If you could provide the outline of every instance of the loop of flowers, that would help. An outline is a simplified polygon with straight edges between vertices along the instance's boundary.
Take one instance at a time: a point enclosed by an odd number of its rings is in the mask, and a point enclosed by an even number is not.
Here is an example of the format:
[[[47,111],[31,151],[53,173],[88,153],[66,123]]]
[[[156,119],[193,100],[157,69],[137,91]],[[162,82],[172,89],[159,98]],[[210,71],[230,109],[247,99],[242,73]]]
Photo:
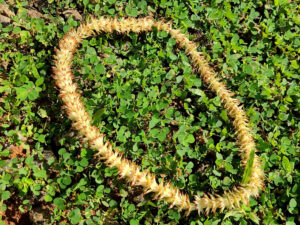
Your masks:
[[[194,202],[190,201],[189,196],[185,194],[168,182],[162,182],[158,183],[154,175],[147,171],[141,171],[139,167],[122,156],[120,152],[112,149],[112,145],[108,141],[104,142],[103,136],[96,127],[91,125],[89,116],[86,111],[80,95],[77,91],[77,84],[72,82],[73,76],[71,66],[73,54],[83,39],[100,32],[105,32],[110,33],[115,32],[128,34],[130,32],[141,33],[139,32],[151,31],[154,26],[159,31],[164,30],[170,34],[176,41],[179,46],[185,49],[186,54],[189,56],[194,67],[198,69],[199,74],[204,81],[220,98],[229,115],[233,120],[233,125],[236,131],[242,164],[245,169],[251,151],[255,149],[255,145],[245,113],[237,100],[232,98],[233,93],[227,90],[224,84],[218,80],[215,73],[201,53],[197,51],[197,45],[178,29],[173,29],[170,23],[162,21],[156,21],[151,18],[142,18],[138,19],[130,18],[123,18],[119,19],[107,17],[102,17],[98,19],[93,17],[88,21],[80,25],[77,30],[71,29],[59,42],[59,50],[56,50],[54,72],[53,76],[55,83],[60,89],[60,97],[64,103],[64,107],[69,118],[73,121],[72,125],[88,141],[90,147],[98,151],[97,155],[103,159],[107,166],[117,168],[121,177],[127,178],[131,185],[139,185],[144,187],[146,193],[155,192],[155,199],[162,199],[169,203],[171,208],[175,206],[180,210],[186,210],[187,214],[196,209],[200,215],[203,211],[207,214],[211,212],[215,213],[217,209],[221,212],[225,209],[239,208],[241,203],[248,204],[250,196],[257,197],[264,184],[263,179],[264,175],[259,157],[255,155],[249,181],[235,188],[231,191],[225,192],[222,196],[210,194],[198,195],[194,196]]]

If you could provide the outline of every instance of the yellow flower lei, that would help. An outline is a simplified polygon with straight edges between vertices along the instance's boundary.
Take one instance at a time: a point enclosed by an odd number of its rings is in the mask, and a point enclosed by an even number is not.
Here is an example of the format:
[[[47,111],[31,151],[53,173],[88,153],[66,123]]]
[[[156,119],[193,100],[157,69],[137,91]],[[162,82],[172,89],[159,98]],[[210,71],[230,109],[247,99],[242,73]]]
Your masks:
[[[240,203],[248,204],[250,196],[257,197],[264,185],[263,180],[264,175],[259,157],[255,154],[254,158],[250,178],[247,182],[236,187],[231,191],[226,192],[222,195],[204,194],[203,197],[196,195],[193,202],[190,201],[189,196],[185,194],[168,182],[162,182],[158,183],[154,175],[147,171],[141,171],[137,165],[122,157],[121,153],[116,150],[113,151],[112,146],[108,141],[104,143],[103,136],[96,127],[91,125],[90,119],[81,100],[81,96],[76,90],[78,85],[72,81],[73,77],[71,68],[71,64],[74,52],[83,39],[91,36],[96,33],[103,32],[111,33],[115,31],[119,33],[139,32],[151,31],[153,27],[160,31],[164,30],[170,34],[176,41],[179,46],[185,49],[186,54],[190,57],[192,63],[198,70],[199,74],[204,81],[220,98],[229,115],[233,120],[233,125],[236,131],[242,164],[245,169],[251,151],[255,149],[255,143],[250,132],[249,125],[245,113],[237,100],[232,98],[233,93],[227,90],[224,84],[218,80],[214,71],[208,64],[203,55],[197,51],[197,45],[178,29],[173,29],[171,23],[167,23],[163,21],[156,21],[151,18],[142,18],[138,19],[130,18],[123,18],[119,19],[107,17],[102,17],[98,19],[91,17],[91,19],[85,23],[81,24],[77,30],[71,29],[59,42],[59,50],[56,50],[54,72],[53,77],[57,86],[60,88],[60,96],[64,103],[64,107],[67,113],[69,118],[73,121],[72,125],[85,137],[88,142],[90,147],[98,151],[97,155],[101,156],[104,160],[107,166],[118,168],[119,175],[126,178],[133,185],[138,185],[143,186],[146,192],[154,192],[157,199],[162,199],[169,203],[171,207],[176,206],[179,211],[186,210],[187,214],[194,210],[198,210],[199,214],[204,211],[208,214],[210,212],[215,213],[218,208],[221,212],[225,209],[232,209],[240,206]]]

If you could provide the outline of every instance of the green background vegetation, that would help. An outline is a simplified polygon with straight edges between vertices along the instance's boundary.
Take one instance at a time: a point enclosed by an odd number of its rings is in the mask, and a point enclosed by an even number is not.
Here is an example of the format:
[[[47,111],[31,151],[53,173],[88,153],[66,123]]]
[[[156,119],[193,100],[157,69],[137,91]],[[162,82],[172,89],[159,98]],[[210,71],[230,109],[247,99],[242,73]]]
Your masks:
[[[11,197],[20,199],[19,211],[34,210],[40,204],[48,205],[51,209],[49,223],[57,221],[67,224],[184,224],[224,225],[239,224],[281,224],[294,225],[298,222],[299,206],[299,127],[299,45],[299,6],[293,1],[284,0],[264,1],[219,0],[209,1],[171,1],[167,0],[141,1],[129,1],[47,0],[38,2],[38,10],[45,17],[34,18],[27,16],[27,10],[32,1],[17,1],[11,8],[15,13],[10,24],[0,24],[0,100],[0,211],[6,211],[6,201]],[[118,179],[117,170],[93,159],[93,153],[71,127],[71,122],[61,108],[62,103],[51,79],[54,50],[58,45],[58,41],[69,29],[78,27],[81,22],[70,16],[64,16],[63,12],[71,8],[78,11],[84,20],[91,14],[99,15],[165,18],[173,21],[174,28],[180,28],[199,45],[198,50],[204,52],[221,79],[243,104],[250,121],[265,173],[265,188],[258,199],[250,199],[250,204],[237,210],[205,216],[194,212],[188,217],[174,209],[168,209],[168,204],[152,199],[152,194],[143,195],[141,188],[132,188],[122,179]],[[190,195],[212,192],[220,194],[241,182],[243,173],[233,128],[219,98],[207,88],[193,69],[183,49],[178,49],[174,40],[167,33],[154,31],[147,33],[123,35],[103,33],[85,40],[75,54],[73,64],[75,79],[81,89],[84,102],[93,122],[125,156],[152,172],[160,179],[165,178]],[[25,152],[23,157],[10,158],[13,147],[21,145]]]

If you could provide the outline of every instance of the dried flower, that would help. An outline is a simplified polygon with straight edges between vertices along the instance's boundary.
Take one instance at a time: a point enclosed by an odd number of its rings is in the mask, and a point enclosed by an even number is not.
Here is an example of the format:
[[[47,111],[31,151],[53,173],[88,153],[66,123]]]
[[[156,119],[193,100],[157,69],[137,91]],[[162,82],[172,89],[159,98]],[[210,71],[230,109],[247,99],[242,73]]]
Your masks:
[[[255,155],[249,182],[236,187],[231,191],[226,192],[222,195],[204,194],[203,197],[196,195],[194,202],[191,202],[188,195],[184,194],[171,184],[167,182],[163,182],[157,183],[155,176],[147,171],[140,171],[138,165],[123,158],[121,153],[116,150],[112,151],[112,146],[108,141],[104,143],[104,135],[100,133],[98,129],[92,125],[89,117],[80,98],[80,94],[76,92],[77,86],[73,81],[73,77],[71,68],[71,64],[74,52],[83,39],[100,32],[106,32],[110,33],[115,31],[119,33],[139,32],[151,31],[153,26],[160,30],[164,30],[170,34],[177,42],[180,47],[185,48],[186,54],[189,55],[193,64],[198,70],[199,74],[204,81],[220,98],[229,115],[233,121],[233,125],[236,131],[240,151],[242,166],[246,166],[250,152],[255,148],[255,143],[251,134],[247,118],[238,100],[231,98],[234,94],[226,89],[226,86],[217,78],[215,73],[209,65],[205,58],[203,53],[198,52],[196,43],[189,40],[187,36],[177,29],[173,29],[170,22],[166,22],[162,20],[156,21],[151,18],[123,18],[119,19],[107,17],[102,17],[98,19],[91,17],[89,21],[81,24],[77,30],[71,29],[59,42],[59,48],[56,52],[55,59],[55,67],[53,68],[55,84],[60,88],[60,96],[65,105],[64,107],[68,116],[73,122],[73,127],[79,131],[89,143],[90,147],[99,151],[96,155],[103,159],[108,166],[117,168],[121,177],[127,178],[132,185],[140,185],[144,187],[146,193],[154,192],[157,199],[163,199],[170,203],[170,207],[176,206],[179,211],[185,209],[188,215],[192,210],[197,210],[199,214],[205,211],[206,215],[211,212],[215,213],[219,209],[221,213],[225,209],[232,209],[240,206],[241,203],[248,204],[250,196],[257,197],[264,185],[263,180],[264,175],[259,157]]]

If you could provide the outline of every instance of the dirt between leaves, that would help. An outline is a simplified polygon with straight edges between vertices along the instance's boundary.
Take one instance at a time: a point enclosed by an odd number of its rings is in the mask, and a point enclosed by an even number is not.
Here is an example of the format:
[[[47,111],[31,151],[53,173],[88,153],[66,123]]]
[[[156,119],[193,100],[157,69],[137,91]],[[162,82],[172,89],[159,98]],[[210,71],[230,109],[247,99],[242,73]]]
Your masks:
[[[6,204],[7,208],[5,212],[0,212],[1,217],[2,215],[2,221],[4,221],[6,225],[26,225],[31,224],[30,221],[29,216],[29,212],[24,212],[22,213],[18,208],[20,204],[21,206],[21,201],[17,194],[13,192],[11,196],[8,200],[4,201],[4,204]],[[9,148],[12,152],[9,158],[12,159],[18,157],[18,158],[25,157],[26,155],[26,150],[21,146],[17,146],[13,145],[9,147]]]
[[[2,215],[2,221],[6,222],[5,223],[5,225],[27,225],[32,224],[29,217],[29,212],[26,212],[22,213],[18,208],[19,205],[21,205],[21,202],[19,198],[16,193],[12,193],[14,194],[7,200],[3,202],[6,204],[7,208],[5,212],[0,212],[0,215]]]
[[[26,157],[26,149],[23,149],[22,145],[18,146],[15,146],[13,145],[9,147],[9,150],[11,150],[10,158],[12,159],[15,158],[19,158]]]
[[[53,210],[53,206],[43,201],[39,200],[33,204],[32,208],[33,209],[29,211],[25,209],[23,213],[19,208],[23,200],[19,197],[17,192],[13,192],[10,198],[4,201],[4,205],[5,203],[7,208],[4,213],[0,211],[0,215],[3,217],[0,220],[5,222],[5,225],[29,225],[31,224],[36,225],[45,224],[50,218],[50,214]],[[11,151],[11,153],[6,162],[14,158],[25,158],[28,154],[28,150],[24,149],[22,143],[20,146],[12,145],[7,148]]]

